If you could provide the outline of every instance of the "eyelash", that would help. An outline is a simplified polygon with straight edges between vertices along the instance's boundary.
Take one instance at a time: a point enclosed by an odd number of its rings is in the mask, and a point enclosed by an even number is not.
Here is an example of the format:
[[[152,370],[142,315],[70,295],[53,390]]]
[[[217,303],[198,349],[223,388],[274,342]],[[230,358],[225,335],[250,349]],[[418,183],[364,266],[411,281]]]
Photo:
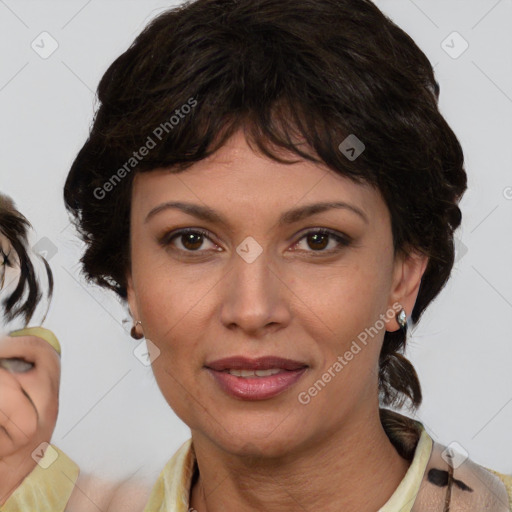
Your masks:
[[[321,256],[327,254],[331,255],[332,254],[340,251],[351,244],[352,240],[347,236],[340,235],[335,232],[325,228],[314,228],[304,233],[293,245],[294,246],[309,235],[316,234],[328,235],[336,241],[341,247],[334,249],[313,251],[315,250],[305,251],[312,253],[312,257]],[[203,236],[214,243],[209,232],[200,228],[186,228],[175,232],[167,233],[160,238],[159,241],[160,245],[165,248],[171,246],[174,239],[187,234],[198,234]],[[197,253],[193,257],[201,256],[201,250],[194,251],[179,249],[175,247],[171,247],[175,250],[186,253],[191,255]]]

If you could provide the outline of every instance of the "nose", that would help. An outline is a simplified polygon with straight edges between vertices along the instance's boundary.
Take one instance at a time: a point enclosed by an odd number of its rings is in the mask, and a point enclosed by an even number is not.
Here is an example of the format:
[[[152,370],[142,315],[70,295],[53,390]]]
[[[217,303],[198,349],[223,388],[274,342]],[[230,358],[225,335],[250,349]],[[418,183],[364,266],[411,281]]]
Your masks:
[[[262,338],[268,333],[277,331],[285,327],[289,324],[291,317],[290,303],[289,299],[293,295],[279,266],[272,262],[264,250],[254,261],[246,260],[237,253],[233,254],[231,268],[220,284],[223,288],[221,295],[221,322],[230,330],[238,329],[253,338]]]

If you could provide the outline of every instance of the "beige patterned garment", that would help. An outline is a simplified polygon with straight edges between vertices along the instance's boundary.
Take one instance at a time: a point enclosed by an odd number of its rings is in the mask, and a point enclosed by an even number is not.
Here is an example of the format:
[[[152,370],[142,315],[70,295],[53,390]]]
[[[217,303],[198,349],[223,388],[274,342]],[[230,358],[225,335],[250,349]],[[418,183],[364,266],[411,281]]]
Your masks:
[[[44,455],[35,468],[22,482],[8,499],[4,505],[0,507],[0,512],[64,512],[69,499],[72,493],[80,471],[77,464],[55,445],[49,444],[44,451]]]
[[[469,459],[463,460],[444,446],[433,441],[420,422],[416,422],[418,438],[411,464],[404,478],[388,501],[378,512],[512,512],[512,475],[504,475],[474,463]],[[197,466],[191,439],[189,439],[180,448],[166,465],[153,488],[144,512],[190,512],[189,500],[191,483]]]

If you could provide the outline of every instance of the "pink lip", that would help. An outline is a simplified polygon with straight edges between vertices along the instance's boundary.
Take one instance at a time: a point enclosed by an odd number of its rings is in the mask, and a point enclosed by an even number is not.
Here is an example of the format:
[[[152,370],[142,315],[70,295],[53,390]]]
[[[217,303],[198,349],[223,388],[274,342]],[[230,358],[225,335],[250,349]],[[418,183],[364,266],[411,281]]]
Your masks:
[[[233,397],[245,400],[261,400],[273,397],[285,391],[298,381],[307,369],[307,365],[300,362],[273,356],[262,357],[257,359],[250,359],[240,356],[215,361],[205,365],[223,391]],[[281,369],[280,373],[266,377],[239,377],[230,374],[227,370],[231,369],[262,370],[272,369],[273,368]]]

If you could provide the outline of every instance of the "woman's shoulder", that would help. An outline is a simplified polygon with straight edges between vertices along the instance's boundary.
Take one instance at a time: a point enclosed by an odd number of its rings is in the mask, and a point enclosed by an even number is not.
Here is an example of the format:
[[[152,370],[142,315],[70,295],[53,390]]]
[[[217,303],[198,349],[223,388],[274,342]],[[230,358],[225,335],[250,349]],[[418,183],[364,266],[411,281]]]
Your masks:
[[[415,465],[415,486],[418,490],[412,507],[402,509],[413,512],[423,512],[427,510],[450,510],[450,512],[512,512],[512,475],[507,475],[480,465],[471,459],[462,446],[451,442],[447,447],[431,438],[420,421],[409,418],[397,412],[383,409],[381,413],[384,428],[399,453]]]
[[[412,512],[417,512],[434,509],[441,504],[448,504],[450,512],[479,512],[483,510],[487,512],[512,512],[512,475],[507,475],[478,464],[469,458],[467,453],[462,450],[456,451],[452,445],[446,446],[434,441],[431,455],[425,470],[423,479]]]
[[[503,483],[507,491],[510,503],[512,505],[512,475],[506,474],[501,473],[489,468],[484,467],[484,470],[485,469],[490,472],[497,476]],[[511,510],[512,510],[512,506],[511,506]]]

